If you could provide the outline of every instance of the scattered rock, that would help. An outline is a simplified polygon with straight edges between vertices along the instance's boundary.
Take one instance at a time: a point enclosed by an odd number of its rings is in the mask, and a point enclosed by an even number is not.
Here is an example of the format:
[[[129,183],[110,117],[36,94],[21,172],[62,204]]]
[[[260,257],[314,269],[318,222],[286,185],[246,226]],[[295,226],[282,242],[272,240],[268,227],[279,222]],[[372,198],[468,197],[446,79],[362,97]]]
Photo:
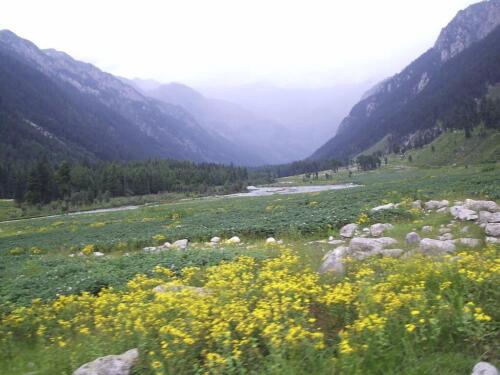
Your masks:
[[[469,231],[469,227],[467,226],[463,227],[460,231],[462,233],[467,233]]]
[[[276,238],[270,237],[266,239],[266,244],[276,244],[277,241],[274,239]]]
[[[411,207],[415,209],[420,209],[422,208],[422,204],[421,200],[417,200],[411,203]]]
[[[210,242],[214,244],[218,244],[221,240],[221,238],[216,236],[215,236],[211,238]]]
[[[453,252],[456,250],[455,246],[452,241],[447,240],[445,241],[438,240],[426,238],[421,240],[419,247],[420,252],[427,255],[441,255],[446,253]]]
[[[436,210],[437,213],[446,213],[448,211],[448,207],[443,207],[441,208]]]
[[[499,212],[500,210],[500,206],[498,206],[496,202],[492,201],[478,200],[466,199],[464,205],[467,208],[476,211],[480,211]]]
[[[334,239],[334,237],[333,236],[329,236],[328,239],[328,241],[333,241]]]
[[[340,230],[340,236],[346,238],[352,238],[355,232],[358,228],[358,225],[353,223],[343,226]]]
[[[185,250],[188,246],[188,239],[180,239],[182,240],[178,240],[173,243],[172,246],[180,250]]]
[[[94,254],[93,255],[96,257],[103,257],[105,254],[101,252],[97,251],[92,253]]]
[[[421,239],[417,232],[411,232],[406,235],[406,239],[405,240],[407,244],[412,244],[419,243]]]
[[[75,371],[74,370],[73,375],[129,375],[132,367],[138,359],[139,353],[137,348],[128,351],[120,355],[110,355],[102,357],[83,365]]]
[[[169,242],[165,242],[164,244],[160,246],[160,248],[167,249],[171,247],[173,245]]]
[[[451,240],[453,239],[453,235],[450,233],[446,233],[442,235],[437,238],[441,241],[446,241]]]
[[[370,230],[371,235],[375,237],[379,237],[382,236],[385,230],[389,230],[393,228],[393,225],[388,223],[383,224],[379,223],[371,225]]]
[[[371,212],[376,212],[382,210],[388,210],[396,208],[394,203],[390,203],[388,204],[382,205],[375,207],[371,209]]]
[[[283,240],[279,240],[276,242],[278,245],[282,245],[284,243]]]
[[[366,227],[362,229],[362,232],[365,234],[369,234],[370,233],[370,229]]]
[[[450,208],[450,212],[454,218],[461,220],[475,220],[479,217],[478,216],[476,212],[463,206],[454,206]]]
[[[445,200],[440,201],[432,200],[427,202],[424,205],[426,209],[431,210],[440,209],[446,207],[448,207],[449,203],[449,201]]]
[[[345,244],[345,241],[341,240],[332,240],[327,242],[330,244],[333,245],[340,245]]]
[[[234,236],[232,237],[227,241],[230,243],[237,244],[241,243],[241,241],[239,237],[238,236]]]
[[[319,269],[319,273],[333,273],[341,275],[345,274],[345,268],[343,263],[343,259],[349,250],[346,246],[342,246],[330,251],[323,257],[323,261]]]
[[[426,225],[428,226],[423,226],[422,228],[422,232],[426,232],[427,233],[432,232],[433,228],[434,227],[430,226]]]
[[[500,223],[490,223],[486,225],[485,230],[486,234],[489,236],[496,237],[500,237]]]
[[[485,243],[494,244],[499,244],[500,242],[500,238],[490,237],[486,237],[485,241],[487,242]]]
[[[486,211],[480,211],[479,214],[479,222],[482,223],[500,223],[500,212],[493,213]]]
[[[404,250],[400,249],[382,249],[384,250],[380,250],[379,253],[380,254],[385,257],[391,257],[396,258],[401,256],[404,252]]]
[[[155,247],[147,247],[143,248],[143,251],[147,253],[157,253],[158,251],[159,250]]]
[[[460,238],[456,240],[455,239],[455,243],[458,243],[466,246],[471,248],[475,248],[480,246],[481,245],[481,241],[479,239],[469,238]]]
[[[174,292],[181,292],[187,290],[194,292],[199,295],[202,296],[208,295],[209,293],[205,288],[189,286],[178,284],[172,282],[170,283],[162,284],[157,286],[153,288],[153,292],[157,293]]]
[[[471,375],[499,375],[499,372],[496,367],[491,364],[487,362],[478,362],[473,368]]]
[[[397,240],[389,237],[373,238],[367,238],[355,237],[350,241],[349,248],[349,252],[354,258],[361,259],[367,256],[373,255],[381,250],[386,247],[397,243]]]
[[[449,228],[440,228],[439,231],[440,234],[449,233],[451,232],[451,229]]]

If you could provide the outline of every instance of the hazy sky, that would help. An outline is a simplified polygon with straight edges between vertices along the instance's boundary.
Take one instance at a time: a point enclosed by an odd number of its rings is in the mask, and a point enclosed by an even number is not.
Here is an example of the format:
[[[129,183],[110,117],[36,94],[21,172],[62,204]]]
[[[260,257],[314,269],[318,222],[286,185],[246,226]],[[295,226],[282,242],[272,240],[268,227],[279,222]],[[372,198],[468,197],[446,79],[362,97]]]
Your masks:
[[[62,50],[79,59],[90,62],[109,72],[128,77],[153,78],[164,82],[177,81],[197,86],[222,84],[226,85],[264,81],[290,86],[326,86],[331,84],[378,79],[397,72],[433,44],[440,31],[459,10],[477,1],[463,0],[360,0],[356,1],[318,0],[179,0],[173,1],[84,0],[0,0],[0,28],[7,28],[42,47]]]

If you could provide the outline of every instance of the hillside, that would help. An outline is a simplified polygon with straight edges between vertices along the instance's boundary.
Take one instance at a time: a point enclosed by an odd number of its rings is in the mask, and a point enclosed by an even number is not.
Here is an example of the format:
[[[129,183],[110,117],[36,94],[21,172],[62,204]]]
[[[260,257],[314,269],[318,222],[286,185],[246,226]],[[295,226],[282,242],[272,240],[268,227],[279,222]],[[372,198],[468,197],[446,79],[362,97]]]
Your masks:
[[[52,50],[41,50],[32,43],[16,36],[13,32],[5,30],[0,32],[0,53],[1,63],[0,112],[9,121],[3,122],[2,136],[3,150],[20,144],[27,145],[23,150],[26,159],[33,160],[45,153],[54,160],[71,151],[73,160],[87,155],[91,158],[122,160],[154,158],[171,158],[198,161],[233,162],[239,164],[252,163],[255,155],[246,153],[216,133],[207,130],[198,124],[191,115],[180,107],[148,98],[119,79],[89,64],[75,60],[63,52]]]
[[[459,13],[442,32],[434,47],[430,49],[399,73],[376,86],[357,104],[353,107],[348,117],[343,120],[336,135],[313,154],[310,158],[317,159],[328,158],[345,159],[353,156],[372,146],[386,136],[391,134],[393,144],[400,142],[411,133],[433,128],[442,120],[464,104],[486,95],[490,86],[500,82],[500,31],[498,27],[500,23],[500,0],[491,0],[476,4]]]

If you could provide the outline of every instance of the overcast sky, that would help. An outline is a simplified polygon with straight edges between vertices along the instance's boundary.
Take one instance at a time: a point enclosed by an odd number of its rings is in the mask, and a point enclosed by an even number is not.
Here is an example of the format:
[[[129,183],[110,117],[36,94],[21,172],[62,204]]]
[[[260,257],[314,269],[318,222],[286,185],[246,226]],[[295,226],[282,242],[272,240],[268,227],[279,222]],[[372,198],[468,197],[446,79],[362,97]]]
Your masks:
[[[229,85],[265,81],[284,86],[327,86],[332,84],[375,80],[396,73],[432,45],[441,30],[459,10],[477,1],[463,0],[347,0],[343,1],[331,0],[170,0],[157,1],[99,0],[0,0],[0,28],[6,28],[44,48],[55,48],[66,52],[76,58],[93,63],[103,70],[127,77],[153,78],[165,82],[176,81],[198,86]]]

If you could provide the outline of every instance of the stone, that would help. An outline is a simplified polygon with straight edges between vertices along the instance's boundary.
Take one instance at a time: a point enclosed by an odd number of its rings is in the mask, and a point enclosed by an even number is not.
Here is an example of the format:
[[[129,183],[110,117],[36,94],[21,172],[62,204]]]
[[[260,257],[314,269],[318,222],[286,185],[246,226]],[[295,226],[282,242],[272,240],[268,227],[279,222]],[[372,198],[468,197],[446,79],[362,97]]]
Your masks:
[[[427,233],[432,232],[433,228],[434,227],[430,226],[426,225],[428,226],[423,226],[422,229],[422,231]]]
[[[464,203],[464,206],[469,209],[476,211],[481,211],[498,212],[500,211],[500,207],[496,202],[492,201],[478,200],[466,199]]]
[[[439,231],[440,234],[449,233],[451,232],[451,229],[449,228],[440,228]]]
[[[443,208],[448,206],[449,205],[449,201],[445,200],[439,201],[433,200],[424,203],[425,208],[429,210],[434,210]]]
[[[486,237],[485,239],[486,243],[491,244],[499,244],[500,242],[500,238],[490,237]]]
[[[147,253],[157,253],[158,251],[159,250],[155,247],[147,247],[143,248],[143,251]]]
[[[496,237],[500,237],[500,223],[490,223],[486,225],[485,230],[486,234],[489,236]]]
[[[480,246],[481,245],[481,241],[479,239],[469,238],[460,238],[454,241],[457,243],[466,246],[470,248],[475,248]]]
[[[188,239],[180,239],[182,240],[178,240],[173,243],[172,246],[180,250],[185,250],[188,246]]]
[[[378,252],[378,253],[385,257],[391,257],[396,258],[401,256],[404,252],[404,250],[400,249],[383,249]]]
[[[276,244],[277,241],[274,239],[276,238],[270,237],[266,239],[266,244]]]
[[[209,293],[205,288],[189,286],[174,283],[174,282],[158,285],[151,290],[156,293],[177,292],[181,292],[187,290],[191,291],[202,296],[208,295]]]
[[[500,212],[490,213],[492,212],[484,211],[480,211],[479,214],[479,222],[482,223],[500,223]]]
[[[419,243],[421,239],[417,232],[411,232],[406,235],[406,239],[405,240],[407,244],[412,244]]]
[[[345,241],[343,240],[332,240],[327,242],[330,244],[333,245],[340,245],[345,244]]]
[[[443,207],[438,209],[435,211],[438,213],[446,213],[448,211],[448,207]]]
[[[452,241],[444,241],[427,238],[421,240],[419,247],[419,251],[424,254],[429,255],[442,255],[448,253],[455,252],[456,248]]]
[[[238,236],[234,236],[232,237],[227,241],[230,243],[237,244],[241,243],[241,241],[239,237]]]
[[[370,234],[370,229],[366,227],[362,229],[362,232],[365,234]]]
[[[345,238],[349,238],[353,237],[355,232],[358,228],[359,226],[356,224],[352,223],[344,226],[340,229],[340,236]]]
[[[319,269],[319,273],[323,274],[326,273],[332,273],[342,275],[345,273],[345,267],[343,263],[343,259],[349,250],[350,249],[344,246],[342,246],[328,252],[323,258],[322,264]]]
[[[166,249],[170,248],[172,245],[170,242],[165,242],[164,244],[160,246],[161,248]]]
[[[387,204],[378,206],[371,209],[371,212],[375,212],[383,210],[387,210],[394,209],[396,208],[394,203],[389,203]]]
[[[497,368],[491,364],[487,362],[478,362],[473,368],[471,375],[498,375],[500,374]]]
[[[389,230],[393,228],[393,225],[388,223],[384,224],[378,223],[371,225],[370,230],[371,235],[375,237],[379,237],[382,236],[385,230]]]
[[[333,236],[329,236],[328,239],[328,241],[333,241],[334,239],[334,237]]]
[[[462,233],[467,233],[469,231],[469,227],[467,226],[463,227],[460,231]]]
[[[450,212],[454,218],[461,220],[474,220],[478,219],[478,216],[476,212],[463,206],[454,206],[450,208]]]
[[[349,248],[350,254],[355,258],[362,258],[367,255],[372,255],[386,247],[397,243],[397,240],[389,237],[373,238],[367,238],[355,237],[350,241]]]
[[[453,239],[453,235],[450,233],[446,233],[442,235],[437,238],[441,241],[446,241],[451,240]]]
[[[94,254],[93,255],[96,257],[103,257],[105,254],[101,252],[97,251],[92,253]]]
[[[276,242],[278,245],[282,245],[284,243],[283,240],[279,240]]]
[[[134,348],[125,352],[125,353],[118,355],[110,355],[99,358],[83,365],[73,372],[73,375],[129,375],[132,368],[138,359],[139,355],[138,349]]]
[[[218,244],[221,240],[221,238],[216,236],[215,236],[211,238],[210,242],[213,243]]]
[[[421,200],[417,200],[411,203],[411,207],[415,209],[422,209],[422,202]]]

